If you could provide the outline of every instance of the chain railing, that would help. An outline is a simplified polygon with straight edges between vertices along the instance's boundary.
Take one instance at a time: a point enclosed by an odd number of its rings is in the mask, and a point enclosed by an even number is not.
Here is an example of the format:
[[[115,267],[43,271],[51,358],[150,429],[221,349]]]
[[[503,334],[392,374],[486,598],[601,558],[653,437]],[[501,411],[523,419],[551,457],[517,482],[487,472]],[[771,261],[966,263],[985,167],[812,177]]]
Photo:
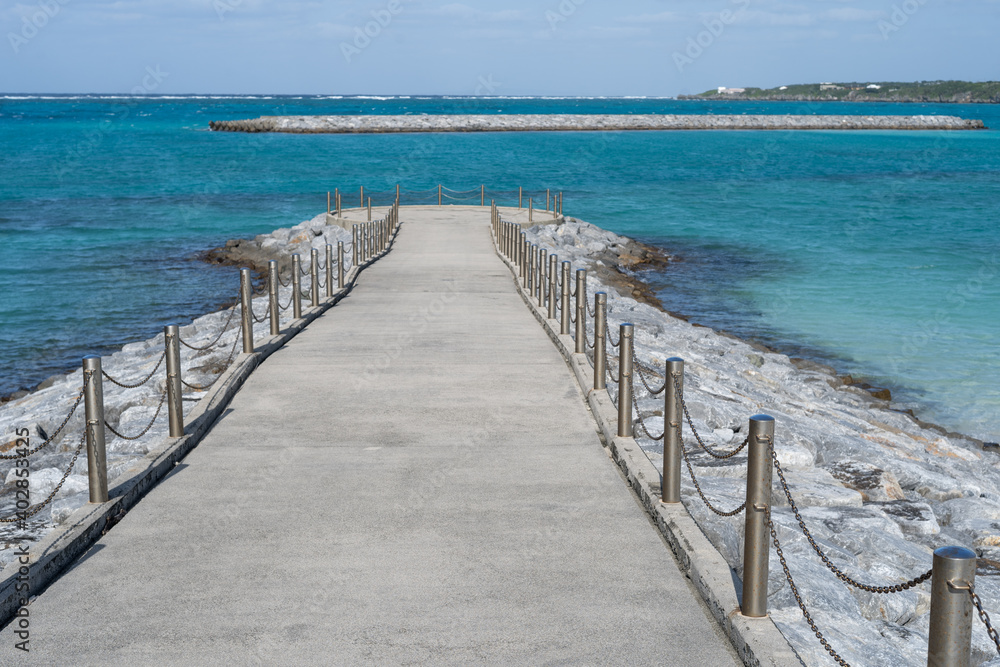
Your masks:
[[[242,339],[244,353],[254,353],[254,323],[262,324],[270,320],[270,335],[279,334],[279,314],[307,295],[317,307],[320,293],[325,287],[328,298],[340,295],[333,292],[333,266],[337,266],[337,290],[346,290],[344,250],[346,246],[356,252],[363,245],[361,261],[366,264],[388,252],[399,226],[399,207],[394,201],[385,217],[355,227],[354,238],[349,244],[337,243],[337,258],[333,259],[333,245],[326,245],[326,262],[318,262],[317,250],[313,249],[310,270],[300,269],[298,254],[293,256],[292,280],[287,283],[281,281],[276,260],[271,260],[262,288],[253,290],[248,269],[240,269],[240,291],[217,334],[204,345],[182,339],[178,325],[167,325],[164,329],[164,349],[151,369],[138,381],[125,381],[105,371],[98,356],[88,356],[83,359],[83,384],[65,417],[56,429],[34,448],[21,448],[10,454],[0,454],[0,460],[24,461],[60,438],[82,403],[85,410],[85,425],[79,442],[61,479],[45,500],[35,505],[22,507],[18,501],[16,514],[11,517],[0,517],[0,523],[24,522],[50,504],[62,488],[86,446],[91,503],[108,502],[105,430],[124,440],[135,441],[148,436],[167,406],[170,438],[184,436],[184,427],[182,387],[199,392],[208,390],[222,378],[234,362]],[[166,362],[165,382],[152,417],[137,433],[132,434],[105,419],[103,379],[125,390],[138,389],[155,380]],[[217,349],[228,334],[233,334],[226,358],[212,382],[201,384],[189,382],[182,376],[180,350],[182,345],[196,353],[209,353]],[[263,315],[258,317],[254,309],[253,299],[265,295],[268,301]],[[282,305],[279,299],[279,286],[293,288],[287,303]],[[311,275],[309,290],[301,290],[300,277]],[[237,312],[241,313],[241,325],[232,327]],[[364,268],[356,261],[351,264],[352,272]],[[320,280],[318,267],[326,269],[325,280]]]
[[[607,324],[606,294],[598,291],[591,306],[584,272],[570,294],[577,296],[576,313],[568,316],[576,324],[575,353],[582,354],[593,348],[594,390],[604,392],[618,413],[618,437],[634,437],[640,433],[653,442],[664,441],[661,491],[663,503],[680,502],[680,467],[682,459],[698,497],[712,513],[729,518],[745,512],[743,597],[740,610],[749,618],[766,616],[766,592],[769,546],[773,545],[786,579],[805,620],[822,646],[839,666],[848,666],[848,662],[836,651],[814,621],[793,578],[771,517],[771,470],[777,473],[779,484],[799,528],[824,566],[846,585],[874,594],[895,594],[905,592],[930,580],[932,585],[928,654],[934,665],[967,665],[970,648],[972,608],[976,609],[1000,655],[1000,638],[973,587],[977,560],[975,552],[959,547],[943,547],[934,552],[934,567],[906,581],[881,585],[866,584],[850,576],[832,562],[809,530],[790,489],[774,445],[774,420],[766,415],[751,416],[747,435],[737,447],[723,452],[708,445],[697,429],[683,394],[683,359],[668,358],[662,387],[646,378],[647,369],[640,363],[632,342],[632,324],[621,324],[621,336],[615,341]],[[559,276],[545,271],[543,262],[548,250],[530,242],[520,223],[504,219],[493,205],[491,227],[497,251],[508,261],[529,304],[551,323],[556,320],[552,283],[560,284]],[[746,498],[735,510],[719,509],[705,493],[682,437],[682,425],[686,422],[699,448],[714,459],[728,460],[748,450]],[[635,374],[651,398],[664,394],[664,431],[654,435],[647,426],[631,383]],[[607,356],[605,343],[619,350],[615,373]],[[968,591],[967,598],[946,597],[948,591]],[[594,343],[590,341],[587,318],[594,320]],[[544,285],[550,286],[547,311]]]

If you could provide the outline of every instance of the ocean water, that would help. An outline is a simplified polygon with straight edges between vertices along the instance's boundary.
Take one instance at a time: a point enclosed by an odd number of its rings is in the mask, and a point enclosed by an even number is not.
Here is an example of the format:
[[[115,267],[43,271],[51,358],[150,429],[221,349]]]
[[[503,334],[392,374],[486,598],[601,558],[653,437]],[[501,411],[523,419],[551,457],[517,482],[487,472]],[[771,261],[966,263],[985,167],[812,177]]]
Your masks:
[[[810,104],[672,101],[666,99],[301,97],[152,97],[0,95],[0,394],[6,394],[76,366],[84,354],[104,353],[220,306],[236,296],[236,269],[205,264],[199,254],[226,241],[296,224],[323,210],[328,189],[425,190],[440,184],[456,189],[564,191],[566,214],[663,246],[677,259],[666,271],[647,276],[668,309],[792,354],[824,360],[842,371],[891,388],[899,403],[931,421],[990,441],[1000,440],[1000,356],[996,352],[1000,305],[1000,132],[752,132],[498,133],[423,135],[252,135],[208,132],[208,122],[273,114],[344,113],[774,113],[944,114],[983,119],[990,128],[1000,128],[1000,107],[981,105]]]

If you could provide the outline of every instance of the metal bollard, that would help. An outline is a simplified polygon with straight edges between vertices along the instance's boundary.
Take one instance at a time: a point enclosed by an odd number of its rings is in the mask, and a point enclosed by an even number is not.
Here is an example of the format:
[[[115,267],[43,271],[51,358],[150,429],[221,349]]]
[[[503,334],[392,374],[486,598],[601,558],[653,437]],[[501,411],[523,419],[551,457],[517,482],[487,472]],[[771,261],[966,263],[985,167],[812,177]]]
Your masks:
[[[970,592],[973,588],[977,565],[977,554],[969,549],[957,546],[949,546],[936,549],[933,555],[928,654],[927,667],[968,667],[971,663],[971,641],[973,617],[973,604]]]
[[[358,263],[359,250],[358,233],[358,225],[354,224],[352,227],[352,267],[356,267]]]
[[[562,217],[563,205],[563,193],[561,192],[559,193],[558,204],[558,215]]]
[[[438,205],[441,206],[442,204],[442,187],[439,183],[438,192]]]
[[[338,287],[339,289],[344,287],[344,244],[342,241],[338,241],[338,259],[337,263],[338,267]]]
[[[371,199],[370,195],[367,199],[367,217],[370,222],[372,218],[371,213]]]
[[[538,267],[538,278],[536,288],[536,294],[539,308],[544,306],[547,293],[546,284],[546,276],[548,261],[548,253],[547,249],[540,249],[540,255]]]
[[[333,293],[333,246],[330,244],[326,244],[325,249],[326,275],[326,297],[331,297]]]
[[[665,430],[663,458],[663,477],[661,485],[661,501],[665,503],[680,503],[683,416],[681,406],[683,398],[683,382],[684,360],[674,356],[666,361],[665,386],[664,421]]]
[[[595,331],[594,354],[594,390],[606,389],[606,293],[598,291],[595,295],[595,322],[594,327]]]
[[[292,255],[292,271],[293,275],[292,284],[292,295],[293,315],[294,319],[300,319],[302,315],[301,302],[301,281],[300,256],[297,252]]]
[[[743,592],[741,614],[748,617],[763,617],[767,615],[767,584],[769,565],[769,540],[770,534],[768,523],[772,474],[772,460],[771,453],[775,424],[774,419],[767,415],[760,414],[750,417],[749,432],[744,544]]]
[[[558,302],[557,294],[558,286],[558,256],[552,253],[549,257],[548,276],[547,275],[548,284],[548,319],[552,320],[556,319]]]
[[[529,298],[534,294],[535,267],[537,260],[537,245],[532,244],[529,250],[529,264],[526,279],[526,287]]]
[[[632,424],[633,420],[632,413],[632,397],[633,365],[632,361],[633,349],[633,324],[624,322],[620,327],[619,352],[619,383],[618,406],[618,437],[633,437]]]
[[[481,206],[485,206],[485,186],[481,184]]]
[[[520,232],[520,247],[519,251],[520,277],[523,281],[525,280],[527,263],[526,259],[528,246],[525,232]]]
[[[550,189],[546,188],[546,211],[547,213],[550,209]]]
[[[338,190],[336,197],[336,212],[338,217],[342,217],[342,207],[341,196]]]
[[[179,332],[179,325],[166,325],[164,329],[165,346],[166,380],[169,433],[169,437],[179,437],[184,435],[184,431],[180,355]]]
[[[586,296],[586,269],[578,269],[576,272],[576,318],[575,341],[575,353],[580,354],[586,354],[586,323],[585,319],[587,315]]]
[[[523,247],[522,249],[521,233],[519,231],[519,227],[516,223],[512,223],[513,239],[512,237],[513,257],[512,259],[515,264],[520,264],[520,258]]]
[[[311,257],[311,265],[310,270],[311,276],[311,307],[318,307],[319,303],[319,270],[318,251],[316,248],[312,248],[310,253]]]
[[[329,190],[327,193],[327,214],[329,215],[331,212],[331,194]]]
[[[86,383],[85,398],[85,411],[89,490],[91,503],[108,502],[107,474],[102,370],[101,357],[94,355],[83,357],[83,372]]]
[[[364,188],[362,185],[360,188],[360,200],[359,206],[362,207],[364,206]]]
[[[562,264],[562,276],[561,313],[561,325],[560,334],[565,335],[570,335],[571,319],[570,301],[571,295],[570,285],[571,267],[571,263],[565,260]]]
[[[529,197],[528,217],[528,221],[531,222],[533,221],[533,199]]]
[[[268,279],[269,303],[270,313],[270,335],[277,335],[280,331],[280,315],[278,301],[278,268],[276,260],[269,260],[268,264],[269,268]]]
[[[519,209],[523,208],[523,187],[519,187],[519,200],[518,207]]]
[[[243,352],[248,354],[254,352],[252,308],[252,295],[249,269],[244,268],[240,270],[240,288],[241,318],[243,345]]]

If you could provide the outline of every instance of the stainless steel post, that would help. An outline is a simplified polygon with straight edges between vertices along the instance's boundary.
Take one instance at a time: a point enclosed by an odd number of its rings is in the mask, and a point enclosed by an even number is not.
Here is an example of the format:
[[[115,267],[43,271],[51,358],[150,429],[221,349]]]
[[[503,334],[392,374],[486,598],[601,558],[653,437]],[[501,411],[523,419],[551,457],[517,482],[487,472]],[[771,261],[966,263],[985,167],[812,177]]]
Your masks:
[[[327,193],[327,214],[331,214],[331,194],[329,190]]]
[[[481,206],[485,206],[485,186],[481,184]]]
[[[598,291],[595,295],[595,319],[594,328],[595,332],[594,353],[594,390],[606,389],[606,293]]]
[[[442,187],[439,183],[438,192],[438,205],[441,206],[442,204]]]
[[[548,212],[550,209],[550,189],[546,188],[546,211]]]
[[[352,267],[356,267],[358,265],[359,249],[359,242],[358,225],[354,224],[352,227]]]
[[[632,399],[633,365],[632,361],[633,347],[633,325],[629,323],[622,323],[620,327],[619,352],[618,437],[633,437],[632,424],[633,420],[632,411]]]
[[[545,299],[547,294],[546,285],[546,274],[548,262],[548,253],[547,249],[540,249],[540,255],[538,267],[538,279],[536,287],[536,293],[538,306],[542,308],[545,304]]]
[[[338,217],[342,217],[342,207],[341,196],[338,190],[336,197],[336,212]]]
[[[523,187],[519,187],[519,200],[518,207],[519,209],[523,208]]]
[[[522,247],[521,240],[521,235],[519,231],[519,227],[516,223],[512,223],[512,244],[513,254],[512,261],[519,266]]]
[[[772,417],[762,414],[751,416],[749,423],[746,503],[745,516],[743,590],[741,613],[748,617],[763,617],[767,615],[767,584],[769,565],[769,540],[770,534],[768,523],[772,474],[772,451],[775,423]]]
[[[86,434],[90,503],[108,502],[107,474],[102,370],[101,357],[93,355],[83,357],[83,372],[86,383],[85,403]]]
[[[332,244],[326,244],[325,249],[326,277],[326,296],[331,297],[333,293],[333,248]]]
[[[364,205],[364,189],[363,184],[360,188],[360,194],[359,207],[363,207]]]
[[[557,314],[558,300],[557,294],[559,273],[558,272],[558,256],[552,253],[549,257],[548,273],[547,277],[548,283],[548,319],[554,320]]]
[[[531,222],[533,221],[533,199],[529,197],[528,217],[528,221]]]
[[[676,356],[666,360],[665,386],[664,423],[665,430],[663,458],[663,477],[661,485],[661,501],[665,503],[680,503],[680,499],[683,416],[681,406],[683,394],[683,383],[684,361]]]
[[[179,334],[179,325],[167,325],[164,329],[165,345],[166,381],[169,433],[169,437],[179,437],[184,435],[183,407],[182,395]]]
[[[562,264],[562,278],[561,307],[561,326],[560,333],[568,336],[571,332],[571,308],[570,304],[571,292],[570,286],[571,272],[571,263],[565,260]]]
[[[345,259],[344,244],[342,241],[338,241],[338,258],[337,263],[338,269],[338,289],[343,288],[344,286],[344,257]]]
[[[395,198],[396,202],[398,202],[400,194],[400,186],[398,183],[395,188]]]
[[[519,252],[520,277],[523,284],[526,278],[527,256],[528,242],[527,244],[526,232],[520,232],[519,236],[520,238],[519,243],[520,247]]]
[[[319,254],[317,248],[312,248],[310,253],[311,265],[310,269],[311,287],[311,307],[318,307],[319,303]]]
[[[928,653],[927,667],[969,667],[971,663],[971,640],[974,609],[970,593],[974,583],[977,565],[977,554],[969,549],[957,546],[948,546],[935,549],[933,556]]]
[[[240,287],[241,317],[243,348],[244,353],[252,353],[254,349],[253,332],[252,305],[252,295],[249,269],[244,268],[240,270]]]
[[[301,281],[300,256],[297,252],[292,255],[292,271],[293,275],[292,286],[292,294],[293,316],[296,319],[300,319],[302,315],[301,302]]]
[[[269,304],[270,314],[270,335],[277,335],[280,331],[280,315],[278,301],[278,290],[279,286],[278,279],[278,268],[276,260],[269,260],[268,264],[269,268],[268,277]]]
[[[563,214],[563,194],[561,191],[559,194],[559,215],[562,216]]]
[[[576,318],[575,341],[575,353],[580,354],[586,354],[586,323],[585,319],[587,316],[586,293],[586,269],[578,269],[576,272]]]
[[[367,199],[367,217],[370,222],[372,218],[371,215],[371,199],[370,195]]]
[[[531,245],[529,257],[529,269],[526,278],[529,298],[534,295],[534,287],[538,249],[537,245],[533,244]]]

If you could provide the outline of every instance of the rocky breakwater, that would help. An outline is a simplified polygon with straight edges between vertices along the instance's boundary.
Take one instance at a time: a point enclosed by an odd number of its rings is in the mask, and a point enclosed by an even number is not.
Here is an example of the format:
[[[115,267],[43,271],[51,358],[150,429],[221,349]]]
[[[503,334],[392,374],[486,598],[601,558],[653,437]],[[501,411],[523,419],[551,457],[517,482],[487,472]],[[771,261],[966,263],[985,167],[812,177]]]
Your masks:
[[[982,121],[951,116],[914,115],[910,116],[846,115],[667,115],[645,114],[626,115],[604,114],[535,114],[531,115],[366,115],[344,116],[265,116],[255,119],[210,122],[210,128],[215,131],[309,133],[390,133],[445,132],[680,130],[968,130],[985,128]]]
[[[121,350],[103,359],[103,370],[124,384],[134,384],[152,373],[150,381],[136,388],[120,387],[104,380],[105,421],[124,436],[139,434],[161,410],[149,430],[136,440],[119,437],[107,430],[108,481],[129,473],[130,466],[165,442],[168,435],[165,407],[159,408],[165,388],[165,374],[161,358],[165,347],[163,334],[124,346]],[[32,505],[44,500],[56,488],[70,464],[83,432],[84,410],[80,404],[60,432],[59,427],[76,400],[83,382],[81,370],[49,378],[33,392],[0,405],[0,454],[10,455],[17,448],[16,429],[28,429],[32,449],[50,438],[51,442],[30,458],[29,491]],[[181,339],[198,350],[181,347],[185,415],[189,413],[239,352],[241,308],[237,305],[199,318],[180,328]],[[226,247],[209,252],[209,260],[266,270],[267,259],[277,259],[282,267],[290,267],[290,254],[301,253],[304,269],[310,269],[310,248],[318,248],[322,263],[326,244],[349,243],[351,233],[338,226],[327,225],[325,212],[308,221],[245,241],[231,241]],[[61,524],[89,499],[86,456],[83,452],[48,506],[35,515],[23,530],[15,523],[0,524],[0,568],[15,557],[16,545],[26,539],[36,541]],[[0,518],[15,514],[16,460],[0,460]],[[265,292],[252,299],[255,317],[264,321],[254,323],[254,337],[258,340],[269,337],[268,298]],[[289,307],[281,313],[282,327],[291,320],[291,286],[279,288],[279,305]],[[303,278],[303,289],[309,293],[309,276]],[[233,283],[233,297],[235,301],[239,284]],[[285,269],[283,279],[287,284],[291,274]],[[351,258],[348,252],[344,260],[349,270]]]
[[[588,268],[588,301],[596,291],[608,292],[609,336],[617,340],[619,323],[633,322],[637,357],[651,386],[661,386],[666,357],[685,358],[685,397],[693,424],[708,447],[720,454],[738,448],[746,436],[749,416],[763,412],[776,417],[775,451],[786,476],[790,493],[815,541],[834,565],[861,582],[884,587],[902,583],[930,570],[934,548],[947,545],[967,545],[981,556],[976,585],[987,611],[1000,618],[1000,456],[977,441],[927,425],[858,387],[843,382],[830,367],[791,358],[690,323],[632,297],[642,282],[641,267],[611,266],[617,256],[629,257],[634,241],[570,218],[565,224],[529,227],[527,237],[578,268]],[[831,644],[850,664],[881,667],[926,664],[930,587],[926,582],[899,594],[879,595],[847,586],[821,561],[800,528],[776,473],[772,490],[772,516],[790,571],[817,625]],[[721,511],[736,509],[745,499],[746,450],[729,459],[714,459],[696,442],[689,425],[684,424],[684,440],[693,471],[708,499]],[[768,594],[769,614],[808,666],[834,664],[802,617],[775,552],[771,548]],[[699,497],[686,467],[682,473],[684,505],[739,577],[742,573],[743,514],[725,518],[712,512]],[[663,396],[651,397],[638,378],[635,382],[638,410],[651,434],[663,432]],[[973,636],[974,665],[997,658],[997,651],[977,619]],[[662,469],[662,443],[646,438],[638,427],[638,443],[658,468]],[[629,285],[608,285],[605,276],[627,275]],[[616,351],[609,347],[609,366],[617,373]],[[608,381],[609,390],[617,401],[615,383]]]

